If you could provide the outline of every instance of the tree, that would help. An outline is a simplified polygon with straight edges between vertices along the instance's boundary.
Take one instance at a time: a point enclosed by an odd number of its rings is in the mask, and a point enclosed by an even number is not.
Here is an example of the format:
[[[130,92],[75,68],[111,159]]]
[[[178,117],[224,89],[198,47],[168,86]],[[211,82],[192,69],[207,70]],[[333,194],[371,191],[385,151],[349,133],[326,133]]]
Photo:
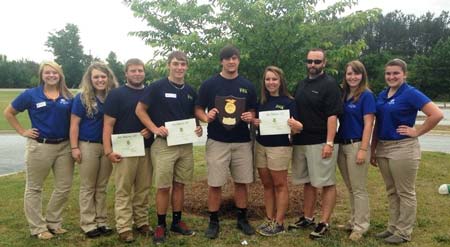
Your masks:
[[[114,73],[117,79],[120,84],[124,84],[125,83],[124,66],[121,62],[117,61],[117,55],[113,52],[111,51],[106,59],[106,61],[108,65]]]
[[[82,76],[85,68],[90,62],[88,57],[83,53],[83,47],[81,44],[78,27],[74,24],[66,24],[65,28],[61,30],[49,34],[48,40],[45,44],[49,49],[49,51],[53,53],[55,57],[55,61],[61,65],[64,71],[67,83],[69,87],[74,87],[78,85],[81,81]]]
[[[208,76],[219,71],[218,53],[220,48],[229,43],[235,44],[241,51],[241,61],[240,72],[259,85],[264,68],[269,65],[275,65],[281,67],[285,72],[291,88],[306,75],[303,62],[308,49],[314,47],[321,47],[328,51],[329,62],[328,71],[335,75],[339,68],[344,62],[358,57],[366,45],[363,39],[358,39],[344,44],[344,36],[378,17],[380,9],[356,12],[344,17],[339,17],[346,9],[356,4],[357,0],[342,0],[321,11],[315,11],[318,0],[212,0],[205,4],[200,4],[195,0],[180,2],[173,0],[131,0],[126,2],[134,12],[136,16],[146,21],[149,29],[144,31],[133,32],[132,34],[141,38],[148,44],[159,48],[156,54],[162,56],[175,49],[185,51],[190,58],[190,68],[187,80],[197,85]]]
[[[39,83],[38,74],[37,76],[39,66],[37,63],[28,60],[8,61],[6,55],[0,55],[0,88],[26,88],[30,87],[35,86]]]

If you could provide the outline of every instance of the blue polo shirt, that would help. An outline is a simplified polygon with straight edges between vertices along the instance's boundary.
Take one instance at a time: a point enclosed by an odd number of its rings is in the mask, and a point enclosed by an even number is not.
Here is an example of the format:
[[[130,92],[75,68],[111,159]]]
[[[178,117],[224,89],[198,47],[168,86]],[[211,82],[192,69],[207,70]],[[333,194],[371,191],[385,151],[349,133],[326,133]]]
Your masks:
[[[226,79],[219,74],[210,78],[203,82],[199,90],[198,99],[195,104],[205,109],[211,109],[215,107],[215,96],[232,96],[246,99],[245,111],[252,109],[256,110],[257,106],[257,101],[255,87],[250,81],[239,75],[239,76],[233,79]],[[250,136],[248,124],[241,120],[235,127],[230,130],[226,129],[219,120],[217,117],[214,121],[208,124],[208,137],[214,140],[229,143],[238,142],[246,142],[250,141]]]
[[[418,110],[422,109],[423,106],[431,101],[428,97],[414,87],[409,85],[405,81],[392,97],[388,98],[387,96],[389,88],[382,91],[378,96],[376,104],[377,132],[378,138],[381,140],[399,140],[408,138],[408,136],[398,134],[396,131],[399,125],[406,125],[410,127],[413,127],[415,123]]]
[[[11,104],[16,111],[23,112],[24,110],[28,110],[29,117],[31,121],[32,128],[38,129],[40,138],[54,139],[67,138],[69,137],[70,118],[70,111],[72,104],[72,99],[67,99],[61,96],[54,100],[49,99],[45,96],[42,85],[37,87],[25,90],[17,97],[14,100]]]
[[[258,106],[257,116],[259,116],[259,112],[267,111],[280,110],[290,110],[290,116],[298,120],[298,112],[297,112],[295,100],[286,96],[280,96],[274,97],[268,95],[267,102],[263,104]],[[291,146],[288,134],[278,135],[268,135],[262,136],[258,133],[256,139],[262,145],[268,147],[287,146]]]
[[[339,124],[338,138],[342,140],[349,139],[353,139],[362,138],[364,127],[364,116],[368,114],[374,114],[376,111],[375,98],[372,92],[366,89],[360,96],[356,102],[354,102],[354,98],[344,100],[344,113],[339,116]]]
[[[105,114],[116,119],[115,126],[114,124],[113,134],[119,134],[132,133],[139,132],[145,128],[145,127],[140,121],[135,113],[136,106],[139,100],[144,94],[144,89],[134,89],[124,85],[117,88],[111,90],[106,99],[104,105],[104,114]],[[146,148],[150,147],[154,139],[153,135],[152,135],[147,139],[144,138],[144,143]]]
[[[169,81],[168,77],[158,81],[152,83],[146,88],[144,93],[140,100],[140,102],[148,106],[148,113],[154,124],[158,127],[163,126],[165,122],[194,118],[194,108],[197,95],[193,88],[187,84],[184,84],[180,87]]]
[[[91,117],[87,116],[86,108],[83,105],[81,98],[81,93],[76,95],[73,101],[72,110],[72,114],[76,115],[76,116],[80,117],[79,132],[79,140],[87,141],[102,142],[103,120],[103,103],[96,98],[96,102],[97,112]]]

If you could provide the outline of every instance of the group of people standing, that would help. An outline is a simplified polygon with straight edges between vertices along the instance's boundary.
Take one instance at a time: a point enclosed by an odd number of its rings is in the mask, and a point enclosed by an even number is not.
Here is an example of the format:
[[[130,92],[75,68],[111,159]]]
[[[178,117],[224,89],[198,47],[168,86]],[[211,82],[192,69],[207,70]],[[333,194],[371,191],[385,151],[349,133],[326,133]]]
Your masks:
[[[229,173],[233,180],[237,220],[236,227],[246,235],[257,233],[266,236],[273,236],[285,232],[285,215],[288,208],[288,168],[292,163],[292,182],[305,185],[302,215],[297,221],[288,225],[287,229],[311,228],[310,238],[320,238],[325,236],[330,227],[330,220],[336,200],[336,165],[340,171],[350,195],[351,213],[348,223],[340,227],[350,231],[349,239],[356,241],[361,239],[370,227],[369,196],[366,188],[369,163],[379,168],[385,182],[389,205],[389,221],[386,230],[375,236],[389,243],[402,243],[410,240],[416,214],[415,180],[420,160],[420,149],[417,137],[431,130],[442,118],[442,112],[429,98],[406,82],[406,63],[399,59],[390,60],[385,67],[386,88],[376,99],[369,88],[367,73],[361,61],[351,61],[345,67],[345,74],[341,89],[335,79],[325,73],[326,55],[322,49],[310,49],[306,58],[307,78],[299,82],[292,97],[289,92],[283,71],[275,66],[269,66],[264,70],[259,101],[254,84],[239,74],[240,52],[235,46],[227,45],[219,53],[222,68],[220,73],[204,81],[197,92],[184,81],[189,62],[185,53],[178,51],[170,53],[167,60],[168,76],[146,86],[144,64],[140,59],[129,59],[125,65],[126,84],[119,87],[115,76],[107,66],[101,63],[93,63],[83,76],[80,93],[74,97],[67,88],[61,67],[53,62],[43,62],[39,70],[40,86],[22,92],[4,111],[5,118],[20,135],[27,137],[26,152],[26,182],[24,206],[31,233],[40,239],[51,239],[55,235],[67,232],[62,226],[62,212],[71,188],[75,161],[79,165],[80,181],[80,227],[88,238],[112,234],[113,230],[108,225],[106,205],[106,188],[114,166],[115,199],[114,204],[116,228],[120,240],[127,243],[135,241],[134,232],[146,235],[153,234],[153,241],[157,244],[165,242],[169,230],[182,235],[190,236],[196,234],[182,219],[185,186],[193,179],[194,164],[192,144],[169,146],[166,139],[170,134],[165,126],[166,122],[193,118],[209,124],[205,156],[207,166],[209,223],[205,233],[206,238],[214,239],[219,236],[220,228],[219,212],[223,185],[227,184]],[[246,186],[254,180],[254,166],[258,170],[264,189],[264,201],[267,219],[254,229],[247,219],[248,194]],[[112,149],[111,134],[140,133],[144,139],[145,155],[138,157],[123,157]],[[288,109],[290,117],[287,121],[291,134],[263,135],[259,132],[261,112]],[[243,110],[231,127],[224,124],[223,111],[217,104],[217,97],[230,96],[244,100]],[[44,217],[41,204],[43,182],[51,170],[55,176],[54,189]],[[148,203],[152,177],[156,192],[157,225],[153,232],[148,219]],[[15,116],[27,109],[33,128],[25,130]],[[316,221],[314,216],[318,189],[323,190],[320,220]],[[421,127],[414,127],[418,109],[428,116]],[[172,210],[172,221],[169,228],[165,222],[169,204]],[[197,120],[196,136],[202,136],[202,129]],[[252,141],[251,130],[256,129],[256,142]],[[226,110],[235,111],[232,101]]]

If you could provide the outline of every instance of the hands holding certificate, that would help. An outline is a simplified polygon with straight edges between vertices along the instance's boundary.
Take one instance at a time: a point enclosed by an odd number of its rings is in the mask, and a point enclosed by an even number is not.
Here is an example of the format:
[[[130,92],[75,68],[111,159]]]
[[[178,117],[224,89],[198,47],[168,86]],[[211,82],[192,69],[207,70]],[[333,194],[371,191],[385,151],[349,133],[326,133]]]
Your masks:
[[[251,121],[255,126],[260,128],[260,135],[276,135],[293,133],[294,134],[299,133],[303,128],[303,124],[292,117],[289,117],[289,110],[275,110],[273,111],[264,111],[259,113],[259,119],[255,118]]]

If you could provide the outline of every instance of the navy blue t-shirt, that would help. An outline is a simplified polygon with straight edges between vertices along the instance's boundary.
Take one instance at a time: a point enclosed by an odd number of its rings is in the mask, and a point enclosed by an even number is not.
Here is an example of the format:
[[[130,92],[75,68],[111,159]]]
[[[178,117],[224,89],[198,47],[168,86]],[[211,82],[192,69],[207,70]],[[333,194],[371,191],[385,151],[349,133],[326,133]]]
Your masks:
[[[199,90],[198,99],[195,104],[205,109],[211,109],[215,107],[215,96],[232,96],[246,99],[245,111],[252,109],[256,110],[257,104],[256,94],[254,85],[248,80],[241,76],[239,76],[233,79],[226,79],[219,74],[210,78],[203,82]],[[237,142],[246,142],[250,141],[250,136],[248,124],[241,120],[235,127],[230,130],[226,129],[219,120],[217,117],[214,121],[208,124],[208,137],[214,140],[228,143]]]
[[[104,114],[105,114],[116,119],[113,131],[114,134],[119,134],[132,133],[139,132],[145,128],[135,113],[136,106],[139,100],[144,93],[144,89],[134,89],[124,85],[110,91],[105,101],[104,108]],[[153,135],[152,135],[147,139],[144,138],[144,143],[146,148],[150,147],[154,139]]]
[[[342,113],[342,103],[340,89],[335,79],[325,73],[313,79],[307,78],[299,82],[295,94],[295,99],[299,115],[299,121],[304,125],[303,129],[300,133],[293,136],[293,145],[313,145],[327,142],[327,125],[328,117],[334,115],[338,115]]]
[[[28,110],[29,117],[31,121],[32,128],[38,129],[40,138],[52,139],[69,138],[70,117],[70,113],[72,105],[72,99],[67,99],[61,96],[60,96],[55,100],[48,99],[45,95],[43,89],[43,85],[26,90],[17,97],[14,100],[11,104],[16,111],[23,112],[24,110]]]
[[[379,140],[399,140],[409,138],[408,136],[398,134],[396,130],[399,125],[406,125],[410,127],[414,126],[418,110],[422,109],[423,106],[431,101],[428,97],[418,90],[404,82],[392,97],[388,98],[387,96],[389,88],[382,91],[377,98],[376,106],[377,112],[376,111],[377,133]]]
[[[140,100],[140,102],[148,106],[148,113],[154,124],[158,127],[163,126],[165,122],[194,118],[194,108],[197,95],[193,88],[187,84],[183,84],[183,86],[179,88],[168,80],[168,78],[165,78],[152,83],[146,88],[144,93]]]
[[[79,140],[87,141],[102,142],[103,120],[103,103],[96,98],[96,106],[97,112],[93,112],[93,116],[89,117],[87,113],[86,109],[82,102],[81,97],[81,93],[77,94],[73,101],[72,109],[72,113],[80,118],[79,129]]]
[[[344,113],[339,116],[339,130],[337,135],[340,140],[355,139],[362,138],[364,127],[364,116],[368,114],[375,114],[376,110],[375,102],[375,98],[372,92],[366,89],[360,96],[356,102],[354,102],[354,98],[349,99],[344,101]]]
[[[298,120],[298,113],[296,107],[295,100],[285,96],[279,96],[277,97],[269,96],[266,103],[258,106],[257,114],[259,117],[259,112],[267,111],[280,110],[290,110],[290,116]],[[278,135],[269,135],[261,136],[258,131],[258,134],[256,138],[259,143],[264,146],[268,147],[287,146],[291,145],[288,134]]]

